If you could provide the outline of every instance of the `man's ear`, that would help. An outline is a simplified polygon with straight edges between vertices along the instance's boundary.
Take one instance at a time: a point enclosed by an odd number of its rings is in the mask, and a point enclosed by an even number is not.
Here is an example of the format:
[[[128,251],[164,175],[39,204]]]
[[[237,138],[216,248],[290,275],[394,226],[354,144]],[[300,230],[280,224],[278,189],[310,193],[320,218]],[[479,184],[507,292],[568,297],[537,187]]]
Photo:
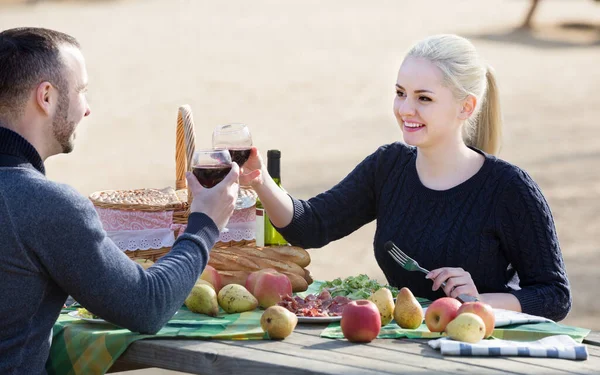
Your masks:
[[[462,120],[466,120],[470,118],[472,115],[476,107],[477,103],[477,99],[476,97],[472,95],[468,95],[466,99],[463,101],[461,109],[459,114],[459,118]]]
[[[49,82],[46,81],[39,84],[36,89],[35,96],[36,103],[39,109],[43,112],[48,116],[51,116],[53,113],[53,107],[57,100],[56,96],[58,95],[56,88]]]

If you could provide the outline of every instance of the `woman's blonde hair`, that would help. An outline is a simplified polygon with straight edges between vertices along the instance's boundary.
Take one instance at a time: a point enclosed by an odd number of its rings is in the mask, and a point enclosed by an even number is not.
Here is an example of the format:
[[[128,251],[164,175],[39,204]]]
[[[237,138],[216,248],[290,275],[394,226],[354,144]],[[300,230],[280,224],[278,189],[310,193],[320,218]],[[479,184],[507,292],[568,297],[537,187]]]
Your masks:
[[[492,69],[483,62],[471,42],[464,38],[454,35],[435,35],[427,38],[419,42],[410,49],[406,57],[424,58],[431,62],[441,70],[443,77],[443,84],[450,89],[458,100],[463,100],[472,94],[477,100],[477,106],[473,114],[466,123],[464,129],[464,138],[466,144],[480,149],[489,154],[497,154],[500,150],[502,131],[502,122],[497,84]]]

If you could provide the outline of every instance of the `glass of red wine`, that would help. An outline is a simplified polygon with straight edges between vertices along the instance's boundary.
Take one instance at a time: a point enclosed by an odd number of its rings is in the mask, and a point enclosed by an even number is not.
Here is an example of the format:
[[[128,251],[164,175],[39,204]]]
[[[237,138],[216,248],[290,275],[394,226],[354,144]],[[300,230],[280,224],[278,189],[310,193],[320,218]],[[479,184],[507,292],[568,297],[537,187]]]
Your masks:
[[[203,187],[207,188],[211,188],[223,180],[231,170],[232,166],[232,162],[230,154],[226,149],[212,149],[210,150],[199,150],[195,151],[192,160],[192,172]]]
[[[232,161],[237,163],[241,168],[249,158],[253,144],[252,140],[252,136],[247,125],[240,123],[232,123],[218,126],[214,129],[212,141],[214,149],[226,149],[229,151]],[[235,208],[239,210],[250,207],[255,204],[255,200],[250,197],[243,196],[240,191],[237,198]]]

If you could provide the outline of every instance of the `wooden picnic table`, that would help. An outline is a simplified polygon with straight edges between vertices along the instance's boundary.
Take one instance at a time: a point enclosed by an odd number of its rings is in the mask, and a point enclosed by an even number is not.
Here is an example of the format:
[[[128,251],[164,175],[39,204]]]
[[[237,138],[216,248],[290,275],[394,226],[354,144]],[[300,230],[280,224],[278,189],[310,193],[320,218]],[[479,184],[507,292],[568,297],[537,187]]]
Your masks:
[[[429,347],[426,339],[377,339],[368,344],[354,344],[347,341],[323,338],[319,336],[326,325],[299,324],[293,334],[281,341],[263,340],[239,341],[207,340],[178,340],[156,339],[140,340],[132,343],[111,369],[111,372],[151,367],[155,367],[197,374],[382,374],[446,373],[465,374],[598,374],[600,370],[600,332],[591,332],[584,342],[588,347],[588,359],[583,361],[543,358],[513,357],[470,357],[444,356]]]

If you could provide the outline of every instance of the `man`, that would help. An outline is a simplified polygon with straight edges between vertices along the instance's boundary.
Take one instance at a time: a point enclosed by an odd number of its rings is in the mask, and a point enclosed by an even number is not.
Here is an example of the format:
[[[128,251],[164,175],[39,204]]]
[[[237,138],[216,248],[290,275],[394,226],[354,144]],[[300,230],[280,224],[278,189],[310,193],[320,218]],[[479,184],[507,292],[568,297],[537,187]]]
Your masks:
[[[45,176],[44,161],[52,155],[69,152],[73,149],[76,129],[81,120],[91,113],[86,98],[87,75],[84,58],[75,39],[63,33],[40,28],[19,28],[0,32],[0,280],[0,374],[45,374],[45,365],[49,352],[52,328],[68,295],[72,296],[89,310],[107,320],[136,332],[156,333],[180,307],[206,265],[209,252],[232,213],[238,186],[239,169],[236,164],[224,181],[211,189],[203,189],[193,176],[188,173],[188,183],[194,195],[187,230],[175,243],[171,251],[146,271],[130,259],[108,238],[90,201],[71,188],[48,180]]]

